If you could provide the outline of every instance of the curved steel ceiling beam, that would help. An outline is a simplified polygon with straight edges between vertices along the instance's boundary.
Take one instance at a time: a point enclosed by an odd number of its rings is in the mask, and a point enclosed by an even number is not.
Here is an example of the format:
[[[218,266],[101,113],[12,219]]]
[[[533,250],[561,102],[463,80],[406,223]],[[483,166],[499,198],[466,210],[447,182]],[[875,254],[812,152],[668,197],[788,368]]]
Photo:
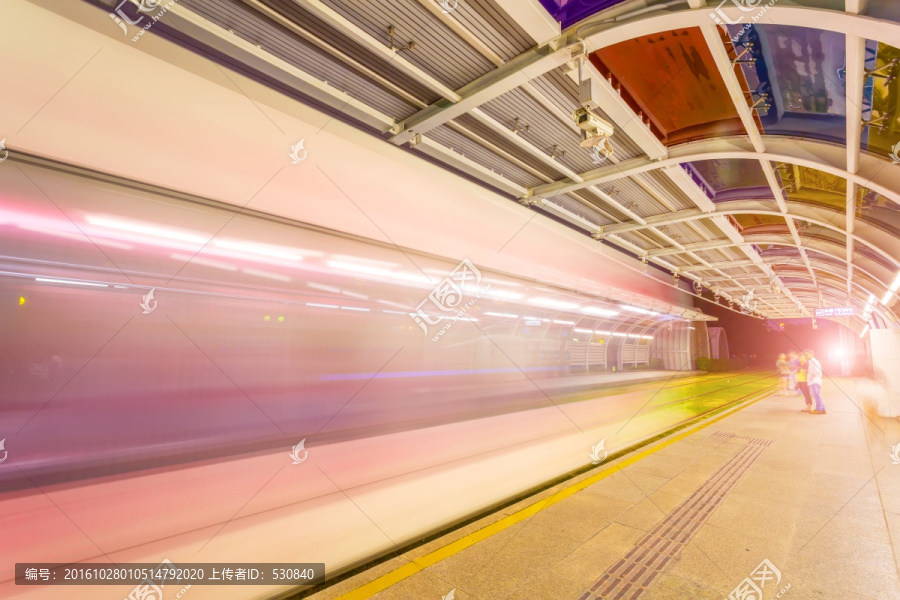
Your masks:
[[[717,216],[734,215],[768,215],[805,221],[850,237],[855,241],[867,246],[889,261],[900,266],[900,241],[893,235],[875,226],[857,220],[853,233],[848,233],[846,227],[846,213],[844,208],[838,209],[825,205],[816,205],[795,201],[786,201],[787,212],[781,212],[771,199],[749,199],[722,202],[717,204],[715,212],[705,213],[697,209],[689,209],[646,218],[643,224],[633,221],[601,227],[600,236],[636,231],[676,223],[700,220]],[[888,249],[892,246],[896,247],[894,253]]]
[[[763,135],[766,152],[757,152],[746,136],[711,139],[681,144],[670,148],[667,158],[659,160],[639,157],[579,174],[580,181],[568,178],[533,187],[529,191],[529,197],[540,198],[553,196],[663,168],[676,166],[685,162],[728,159],[765,160],[788,163],[815,169],[850,181],[857,185],[871,189],[900,205],[900,177],[900,164],[893,164],[889,159],[870,153],[861,153],[858,173],[851,173],[846,170],[846,150],[844,146],[816,140]]]
[[[801,245],[795,243],[789,235],[769,235],[756,234],[744,236],[744,242],[735,242],[728,240],[723,240],[685,245],[686,250],[671,249],[650,250],[647,256],[666,256],[691,251],[697,252],[705,250],[712,250],[731,247],[761,244],[790,247],[818,252],[847,264],[846,257],[843,251],[844,245],[832,241],[820,239],[810,239],[808,243]],[[857,256],[853,267],[866,274],[886,291],[890,283],[885,283],[886,278],[874,275],[868,263],[873,261],[861,256]],[[874,265],[877,269],[887,272],[887,269],[880,265]],[[887,273],[888,277],[893,279],[894,273]],[[860,265],[865,260],[866,267]],[[801,261],[797,263],[798,267],[802,265]]]
[[[630,19],[607,24],[597,21],[595,29],[584,36],[584,31],[592,26],[590,19],[568,29],[564,33],[575,39],[577,31],[581,31],[583,39],[592,51],[638,37],[679,29],[711,25],[711,15],[720,10],[733,22],[738,23],[752,17],[748,12],[728,3],[723,3],[717,8],[710,6],[695,9],[667,10],[643,15]],[[877,19],[861,15],[813,7],[791,6],[775,3],[766,7],[765,24],[816,28],[879,41],[900,48],[900,23]]]

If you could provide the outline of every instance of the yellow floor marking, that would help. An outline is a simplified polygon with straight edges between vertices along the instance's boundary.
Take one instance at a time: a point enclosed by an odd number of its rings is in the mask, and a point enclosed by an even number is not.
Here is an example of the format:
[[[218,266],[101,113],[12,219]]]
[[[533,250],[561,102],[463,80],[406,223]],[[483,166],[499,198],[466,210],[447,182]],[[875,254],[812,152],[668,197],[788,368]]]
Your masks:
[[[559,491],[495,522],[390,572],[357,589],[340,596],[337,600],[365,600],[407,578],[515,524],[604,479],[618,470],[631,465],[701,430],[766,397],[762,396],[742,405],[738,408],[724,413],[640,452],[592,476]]]

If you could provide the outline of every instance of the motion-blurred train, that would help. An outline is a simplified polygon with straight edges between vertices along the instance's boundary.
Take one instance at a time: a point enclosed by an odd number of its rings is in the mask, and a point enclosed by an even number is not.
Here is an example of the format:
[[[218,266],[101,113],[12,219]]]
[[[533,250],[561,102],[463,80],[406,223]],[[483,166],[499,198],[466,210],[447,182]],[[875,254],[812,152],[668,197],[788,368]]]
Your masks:
[[[672,344],[665,352],[653,339],[661,336],[688,341],[699,322],[490,271],[464,258],[444,259],[256,213],[12,160],[3,166],[0,202],[0,319],[4,340],[0,373],[2,437],[35,481],[56,482],[281,446],[302,438],[319,442],[373,435],[547,405],[558,395],[590,388],[599,372],[645,367],[685,368],[690,349]],[[16,469],[0,472],[0,487],[25,486]]]

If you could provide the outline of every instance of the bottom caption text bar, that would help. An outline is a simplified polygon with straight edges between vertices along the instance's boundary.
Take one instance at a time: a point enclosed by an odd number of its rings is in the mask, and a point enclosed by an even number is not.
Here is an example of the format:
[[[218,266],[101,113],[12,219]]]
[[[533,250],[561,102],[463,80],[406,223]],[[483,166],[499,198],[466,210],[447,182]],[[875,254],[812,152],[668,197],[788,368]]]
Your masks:
[[[102,563],[57,564],[53,563],[15,563],[15,585],[150,585],[158,588],[167,585],[308,585],[318,583],[325,574],[325,563],[182,563],[175,565],[166,559],[161,563],[122,563],[118,564]]]

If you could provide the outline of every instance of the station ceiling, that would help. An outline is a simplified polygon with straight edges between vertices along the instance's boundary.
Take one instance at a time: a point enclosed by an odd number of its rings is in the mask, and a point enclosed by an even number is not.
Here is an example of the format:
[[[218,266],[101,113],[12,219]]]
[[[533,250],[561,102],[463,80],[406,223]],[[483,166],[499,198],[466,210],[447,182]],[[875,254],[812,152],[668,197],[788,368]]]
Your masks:
[[[900,62],[900,7],[888,2],[814,0],[755,2],[552,0],[178,0],[153,30],[218,60],[291,90],[394,144],[406,146],[596,239],[673,273],[708,298],[751,307],[762,316],[775,319],[813,316],[815,307],[854,306],[857,314],[847,325],[861,332],[871,311],[873,328],[895,323],[896,296],[888,293],[900,270],[897,236],[900,232],[900,123],[897,115]],[[571,116],[585,98],[578,91],[587,81],[596,113],[614,125],[611,157],[599,162],[580,144],[582,134]]]

